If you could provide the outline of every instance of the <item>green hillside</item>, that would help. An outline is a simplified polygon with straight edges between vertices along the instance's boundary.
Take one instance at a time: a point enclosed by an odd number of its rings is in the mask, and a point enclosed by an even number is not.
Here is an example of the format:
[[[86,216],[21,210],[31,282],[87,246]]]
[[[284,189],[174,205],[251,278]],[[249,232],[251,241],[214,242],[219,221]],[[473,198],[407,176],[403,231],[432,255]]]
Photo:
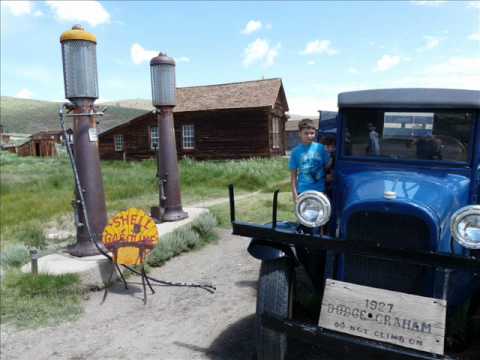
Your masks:
[[[0,103],[0,122],[4,128],[4,132],[12,133],[27,133],[31,134],[43,130],[55,130],[60,128],[59,121],[58,111],[62,103],[45,101],[15,98],[2,96]],[[98,119],[100,122],[98,126],[100,131],[110,128],[145,113],[145,110],[127,108],[116,106],[109,106],[105,116]],[[97,106],[103,108],[102,103]]]

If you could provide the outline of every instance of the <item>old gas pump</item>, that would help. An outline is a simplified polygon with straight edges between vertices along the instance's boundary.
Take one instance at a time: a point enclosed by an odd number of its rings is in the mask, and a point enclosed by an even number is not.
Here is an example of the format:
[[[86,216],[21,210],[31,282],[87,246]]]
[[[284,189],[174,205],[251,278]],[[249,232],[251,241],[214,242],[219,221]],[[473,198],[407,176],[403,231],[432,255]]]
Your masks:
[[[173,109],[176,104],[176,94],[175,63],[173,59],[162,53],[151,59],[150,65],[151,71],[152,102],[156,109],[159,143],[157,154],[157,158],[159,189],[159,211],[154,215],[158,221],[177,221],[188,217],[188,215],[182,208],[181,202],[180,181],[177,160],[177,155],[173,116]]]
[[[97,247],[92,240],[86,225],[88,224],[94,241],[100,240],[107,221],[106,205],[101,172],[97,138],[96,117],[97,113],[93,103],[98,97],[98,86],[96,48],[96,37],[92,34],[87,32],[79,25],[74,25],[72,29],[63,33],[60,39],[62,50],[65,96],[71,102],[63,107],[69,112],[67,116],[73,118],[73,149],[75,169],[75,174],[81,187],[75,191],[76,195],[73,203],[76,221],[77,237],[77,242],[66,249],[70,254],[79,257],[99,254]],[[78,192],[82,191],[82,197]]]

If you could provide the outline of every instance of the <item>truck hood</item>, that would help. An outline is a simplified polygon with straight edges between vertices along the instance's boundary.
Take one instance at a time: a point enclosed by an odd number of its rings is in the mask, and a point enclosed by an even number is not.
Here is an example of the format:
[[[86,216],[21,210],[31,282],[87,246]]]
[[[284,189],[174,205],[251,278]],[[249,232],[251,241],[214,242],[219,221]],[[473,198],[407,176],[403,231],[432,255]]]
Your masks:
[[[396,212],[415,215],[420,217],[427,221],[431,227],[435,227],[437,235],[443,238],[450,237],[449,227],[451,215],[458,209],[468,203],[470,179],[464,176],[453,174],[432,175],[413,171],[376,171],[364,171],[346,174],[341,178],[343,194],[343,214],[348,218],[352,212],[364,209]],[[391,200],[385,199],[385,192],[395,192],[396,198]]]

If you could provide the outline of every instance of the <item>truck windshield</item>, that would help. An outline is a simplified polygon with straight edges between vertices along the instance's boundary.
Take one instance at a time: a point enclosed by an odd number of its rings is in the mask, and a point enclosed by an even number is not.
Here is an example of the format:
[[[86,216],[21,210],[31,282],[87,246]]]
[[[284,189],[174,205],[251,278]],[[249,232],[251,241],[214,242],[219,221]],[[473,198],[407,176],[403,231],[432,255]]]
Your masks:
[[[344,155],[348,156],[375,157],[380,157],[396,159],[464,162],[468,161],[468,155],[472,133],[474,129],[473,113],[466,111],[446,111],[442,110],[430,111],[395,111],[372,109],[349,109],[344,111],[345,130],[344,135]]]

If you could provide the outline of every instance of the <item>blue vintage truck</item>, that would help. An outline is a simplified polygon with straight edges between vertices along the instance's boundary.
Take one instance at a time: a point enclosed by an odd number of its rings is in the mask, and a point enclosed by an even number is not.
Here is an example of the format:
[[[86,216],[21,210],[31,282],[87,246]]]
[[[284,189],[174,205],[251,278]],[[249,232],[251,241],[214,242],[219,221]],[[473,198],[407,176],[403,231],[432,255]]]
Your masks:
[[[278,221],[276,213],[278,191],[274,194],[271,224],[246,223],[236,219],[233,186],[230,187],[232,233],[251,238],[249,253],[262,261],[258,285],[256,330],[255,335],[257,359],[283,359],[287,356],[289,339],[295,338],[312,343],[336,359],[480,359],[480,91],[437,89],[386,89],[339,93],[333,190],[329,198],[322,193],[306,192],[298,197],[296,205],[297,223]],[[298,287],[299,272],[305,274],[311,286],[309,308],[305,310]]]

